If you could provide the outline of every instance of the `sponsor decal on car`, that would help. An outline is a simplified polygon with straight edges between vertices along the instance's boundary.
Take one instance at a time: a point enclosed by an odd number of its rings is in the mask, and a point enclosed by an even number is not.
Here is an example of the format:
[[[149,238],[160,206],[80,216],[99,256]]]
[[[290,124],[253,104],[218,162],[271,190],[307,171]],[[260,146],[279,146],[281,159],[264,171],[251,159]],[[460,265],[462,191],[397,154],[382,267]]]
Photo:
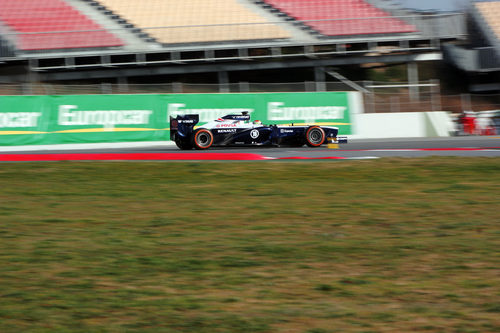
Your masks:
[[[255,139],[259,137],[259,133],[260,134],[258,130],[254,129],[250,132],[250,134],[251,138]]]
[[[217,133],[236,133],[237,130],[235,129],[217,129]]]
[[[231,123],[227,124],[229,123],[220,123],[222,124],[218,124],[217,123],[216,128],[233,128],[237,127],[237,124]]]
[[[200,122],[207,122],[221,117],[228,114],[235,113],[239,113],[246,112],[250,113],[254,112],[254,108],[198,108],[200,109],[190,108],[192,109],[186,108],[186,103],[169,103],[167,107],[167,114],[174,117],[179,115],[194,114],[199,114],[200,118]]]

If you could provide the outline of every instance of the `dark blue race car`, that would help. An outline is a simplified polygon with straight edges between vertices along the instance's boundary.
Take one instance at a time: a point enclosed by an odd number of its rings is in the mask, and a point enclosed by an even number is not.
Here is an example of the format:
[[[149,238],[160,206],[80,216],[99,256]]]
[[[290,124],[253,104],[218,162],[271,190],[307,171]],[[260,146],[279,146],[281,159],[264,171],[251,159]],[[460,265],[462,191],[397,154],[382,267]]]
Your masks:
[[[284,125],[264,125],[259,120],[250,122],[250,115],[245,112],[239,115],[231,114],[207,123],[202,126],[195,129],[195,125],[199,122],[199,115],[195,114],[181,115],[174,117],[170,117],[170,137],[176,144],[179,148],[185,150],[194,148],[200,150],[208,149],[213,146],[252,146],[256,145],[283,146],[300,146],[307,145],[311,147],[318,147],[326,143],[347,143],[347,137],[338,137],[338,128],[313,125],[306,126]]]

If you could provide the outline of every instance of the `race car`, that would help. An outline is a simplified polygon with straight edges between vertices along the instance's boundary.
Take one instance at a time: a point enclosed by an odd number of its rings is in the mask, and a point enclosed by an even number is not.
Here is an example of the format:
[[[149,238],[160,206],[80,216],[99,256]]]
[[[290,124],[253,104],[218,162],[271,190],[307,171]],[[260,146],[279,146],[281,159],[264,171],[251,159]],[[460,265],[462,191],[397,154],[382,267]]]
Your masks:
[[[338,128],[313,125],[298,126],[294,125],[264,125],[258,120],[251,122],[250,116],[246,111],[241,114],[230,114],[209,122],[195,129],[195,125],[199,122],[199,114],[178,115],[175,117],[170,117],[170,137],[180,149],[187,150],[194,148],[200,150],[205,150],[213,146],[294,146],[299,147],[305,145],[312,147],[318,147],[326,143],[347,143],[347,138],[337,136],[338,132]]]

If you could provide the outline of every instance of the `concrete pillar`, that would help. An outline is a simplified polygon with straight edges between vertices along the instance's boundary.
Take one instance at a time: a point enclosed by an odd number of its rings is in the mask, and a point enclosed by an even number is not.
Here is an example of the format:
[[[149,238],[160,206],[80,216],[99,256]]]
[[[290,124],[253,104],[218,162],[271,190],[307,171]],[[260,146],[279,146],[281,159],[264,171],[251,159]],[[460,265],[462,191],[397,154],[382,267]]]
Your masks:
[[[100,86],[101,90],[101,94],[111,94],[113,93],[113,89],[111,84],[109,83],[101,83]]]
[[[365,112],[368,113],[374,113],[376,112],[375,107],[375,102],[374,89],[372,88],[367,88],[373,85],[373,81],[364,81],[363,83],[365,90],[366,88],[369,92],[368,93],[364,93],[365,101]]]
[[[219,91],[219,92],[223,93],[227,93],[230,92],[229,83],[229,79],[227,71],[219,71],[218,73]]]
[[[32,69],[32,61],[30,61],[28,66],[26,68],[27,73],[25,81],[22,85],[22,94],[25,95],[31,95],[35,94],[35,86],[40,83],[40,79],[38,71]]]
[[[250,87],[249,82],[239,82],[239,91],[243,93],[246,93],[250,91]]]
[[[462,111],[472,111],[472,107],[471,98],[470,94],[461,94],[461,97]]]
[[[442,108],[441,101],[440,81],[435,79],[430,81],[432,82],[431,83],[435,85],[431,87],[431,96],[432,110],[435,111],[442,111],[441,108]]]
[[[180,82],[174,82],[173,81],[172,86],[173,93],[182,93],[183,91],[183,84]]]
[[[118,91],[122,93],[128,92],[128,81],[127,77],[123,76],[119,76],[117,77]]]
[[[419,99],[419,87],[414,85],[416,85],[419,83],[418,66],[416,62],[411,62],[407,64],[408,76],[408,84],[410,85],[409,89],[410,95],[410,100],[413,101],[418,101]]]
[[[315,82],[309,81],[305,81],[304,83],[305,91],[308,92],[314,92],[316,90],[316,86]]]
[[[326,86],[325,79],[326,81],[325,68],[323,67],[315,67],[315,77],[316,91],[320,91],[321,92],[326,91]]]

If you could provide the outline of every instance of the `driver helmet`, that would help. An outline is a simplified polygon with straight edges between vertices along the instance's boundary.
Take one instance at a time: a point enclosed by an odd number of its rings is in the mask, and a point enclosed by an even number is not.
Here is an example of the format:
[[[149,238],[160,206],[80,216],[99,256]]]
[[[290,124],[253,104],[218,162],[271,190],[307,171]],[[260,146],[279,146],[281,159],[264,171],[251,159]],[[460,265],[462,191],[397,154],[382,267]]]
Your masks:
[[[256,125],[260,125],[263,123],[259,120],[255,120],[253,123]]]

